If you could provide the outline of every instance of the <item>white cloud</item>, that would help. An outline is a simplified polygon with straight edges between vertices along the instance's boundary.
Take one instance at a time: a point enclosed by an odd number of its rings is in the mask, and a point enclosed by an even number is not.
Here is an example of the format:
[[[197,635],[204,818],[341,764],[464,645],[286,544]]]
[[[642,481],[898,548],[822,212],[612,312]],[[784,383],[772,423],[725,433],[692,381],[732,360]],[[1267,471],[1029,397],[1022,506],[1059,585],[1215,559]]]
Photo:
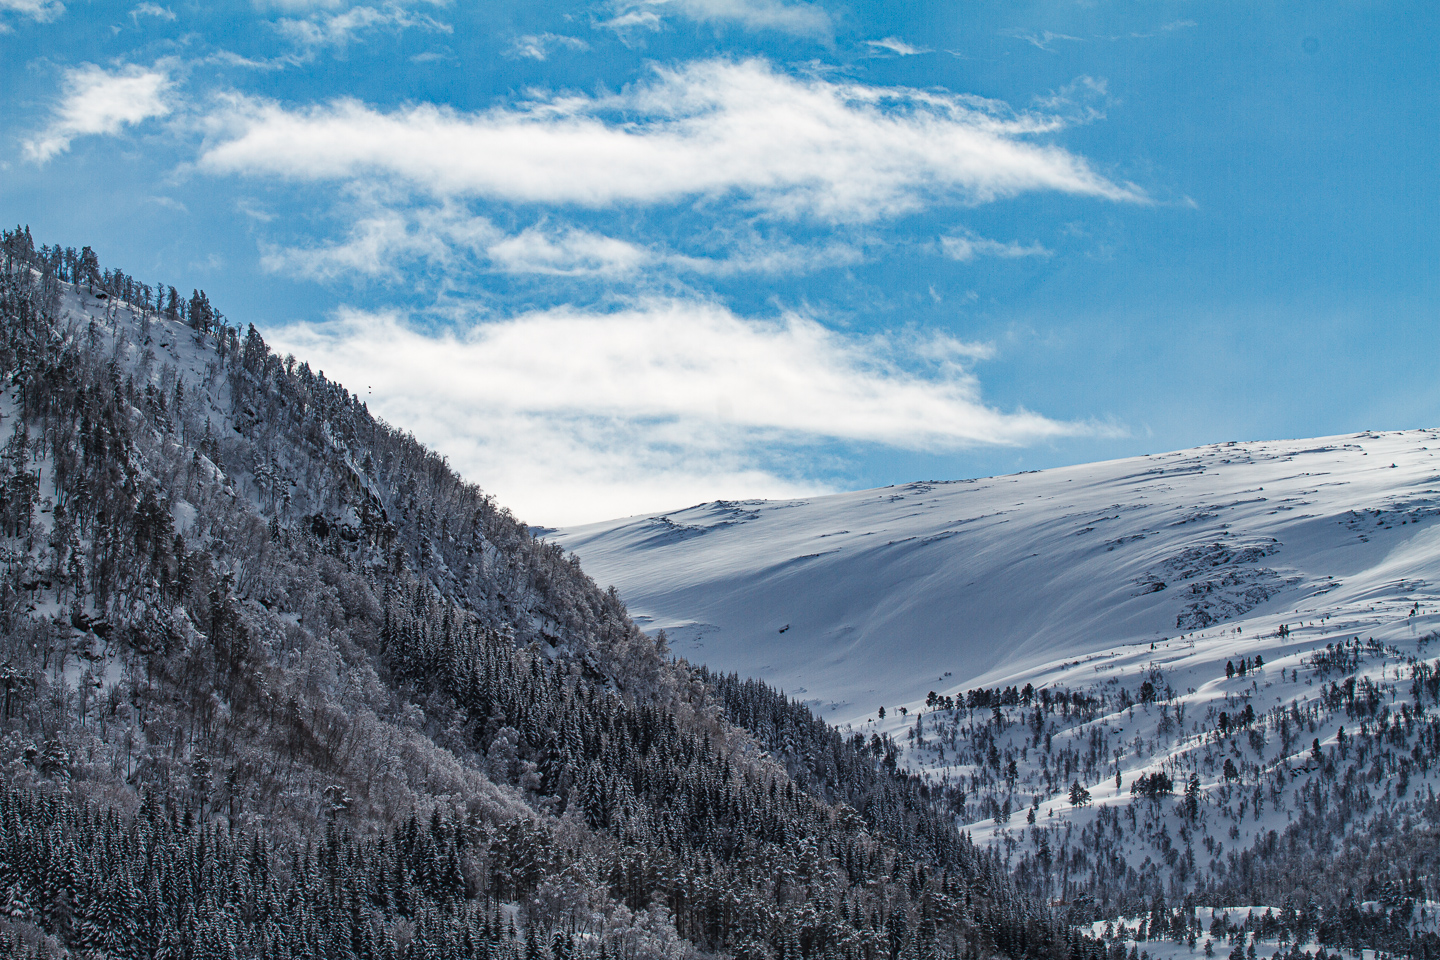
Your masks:
[[[645,249],[625,241],[580,229],[547,230],[542,227],[533,227],[490,245],[486,251],[498,268],[505,272],[562,275],[616,275],[632,273],[653,260],[653,255]]]
[[[344,5],[343,0],[255,0],[254,4],[257,8],[278,10],[290,13],[304,14],[313,12],[317,10],[332,10],[337,9]]]
[[[255,8],[264,11],[272,10],[301,15],[322,11],[338,10],[352,6],[351,0],[253,0]],[[420,0],[420,2],[435,6],[445,6],[449,0]]]
[[[271,333],[277,348],[299,354],[366,397],[378,413],[413,430],[531,522],[574,523],[717,497],[790,495],[805,490],[807,481],[775,468],[797,444],[865,443],[912,449],[955,449],[984,444],[1022,444],[1053,437],[1098,432],[1093,425],[1058,422],[1024,410],[1005,412],[986,404],[968,364],[987,355],[989,348],[940,338],[846,336],[796,314],[773,320],[749,320],[709,303],[657,299],[609,314],[556,309],[476,325],[465,335],[423,333],[393,314],[343,310],[332,323],[296,325]]]
[[[1112,103],[1106,79],[1081,75],[1068,84],[1049,94],[1035,97],[1034,102],[1036,106],[1056,116],[1064,116],[1069,123],[1080,124],[1093,122],[1104,118],[1106,108]]]
[[[276,71],[300,65],[304,60],[292,54],[285,54],[275,58],[248,58],[227,50],[220,49],[206,57],[200,62],[208,64],[217,64],[226,67],[266,71]]]
[[[1003,258],[1020,258],[1033,256],[1050,257],[1053,253],[1038,243],[1023,245],[1015,241],[1003,242],[981,237],[969,231],[963,232],[942,237],[940,241],[942,252],[951,259],[963,262],[969,261],[981,256],[991,256]]]
[[[573,276],[628,277],[647,270],[652,276],[668,273],[689,273],[716,276],[743,274],[800,274],[827,267],[850,265],[863,261],[863,249],[840,241],[830,241],[811,248],[786,241],[747,237],[715,256],[694,256],[648,247],[571,226],[536,225],[484,247],[494,269],[507,273]]]
[[[42,23],[51,22],[63,14],[66,8],[60,0],[0,0],[0,12],[8,12]],[[9,27],[0,21],[0,32],[8,32]]]
[[[663,15],[672,14],[703,23],[735,23],[751,30],[770,30],[802,36],[824,37],[831,33],[831,22],[828,14],[819,4],[778,0],[615,0],[611,5],[616,15],[599,25],[622,32],[635,29],[659,29]]]
[[[307,248],[264,247],[261,265],[268,270],[326,282],[346,275],[398,279],[402,265],[420,262],[449,272],[460,259],[486,261],[496,272],[561,276],[618,276],[628,274],[657,259],[648,251],[631,243],[573,227],[554,229],[541,225],[508,235],[486,218],[474,216],[452,205],[406,211],[381,207],[357,219],[341,243]]]
[[[165,116],[172,110],[169,100],[172,83],[165,71],[129,65],[111,72],[91,63],[66,71],[63,82],[64,96],[54,111],[51,121],[36,137],[26,140],[24,146],[27,156],[39,164],[68,149],[72,141],[79,136],[101,134],[114,135],[124,127],[150,118]]]
[[[451,266],[457,256],[476,255],[505,237],[486,217],[475,217],[454,203],[405,211],[380,203],[366,202],[342,243],[311,247],[262,247],[262,267],[268,270],[323,281],[349,275],[377,278],[396,278],[401,265],[422,261],[443,268]]]
[[[152,2],[141,2],[129,12],[132,19],[137,25],[141,16],[145,16],[167,21],[174,21],[177,17],[172,10]]]
[[[1197,21],[1186,19],[1168,22],[1148,31],[1136,31],[1125,34],[1111,35],[1099,38],[1112,41],[1135,39],[1150,39],[1169,34],[1179,30],[1188,29],[1198,26]]]
[[[452,32],[453,28],[424,14],[417,14],[396,3],[389,3],[380,8],[368,6],[355,6],[338,13],[314,14],[303,19],[282,18],[274,24],[275,30],[299,47],[310,50],[328,46],[343,48],[363,34],[379,30],[401,30],[411,28],[419,28],[435,32]]]
[[[261,223],[270,223],[276,219],[276,215],[248,198],[240,198],[235,205],[237,210],[242,214]]]
[[[796,275],[829,268],[855,265],[866,261],[866,251],[860,244],[834,239],[815,245],[798,244],[781,239],[751,236],[743,238],[722,254],[708,257],[673,255],[664,258],[664,263],[676,269],[717,276],[744,274]]]
[[[299,110],[252,98],[233,97],[210,117],[211,133],[199,164],[210,172],[309,180],[387,180],[440,197],[482,197],[521,203],[572,204],[589,207],[672,203],[695,197],[737,196],[772,214],[840,221],[869,221],[943,203],[980,203],[1032,191],[1053,191],[1131,201],[1144,199],[1137,188],[1108,180],[1075,154],[1031,139],[1063,127],[1064,121],[1049,115],[1013,114],[975,98],[901,88],[877,87],[784,75],[762,61],[711,60],[658,71],[654,79],[612,96],[554,95],[470,115],[428,104],[384,112],[350,99]]]
[[[878,50],[885,50],[899,56],[911,56],[931,52],[929,49],[916,47],[896,37],[889,37],[879,40],[865,40],[866,45]]]
[[[547,60],[551,51],[558,46],[577,51],[589,50],[589,44],[580,38],[549,33],[540,34],[519,36],[513,39],[505,55],[515,58],[526,58],[541,61]]]
[[[318,281],[330,281],[345,277],[399,279],[404,268],[420,263],[446,273],[449,285],[470,272],[459,265],[502,273],[623,279],[646,273],[651,278],[683,273],[712,276],[797,274],[863,262],[866,251],[856,244],[834,239],[810,247],[753,233],[725,239],[713,255],[698,256],[638,244],[568,224],[544,221],[510,234],[457,203],[406,208],[374,200],[362,201],[344,238],[332,244],[296,247],[263,245],[261,265],[271,271]]]
[[[664,26],[660,16],[652,11],[640,9],[630,9],[618,13],[610,18],[596,23],[597,27],[612,30],[624,38],[638,31],[658,31]]]
[[[1032,31],[1011,30],[1002,31],[1002,35],[1022,40],[1045,52],[1054,52],[1054,41],[1085,42],[1084,38],[1077,37],[1046,30],[1038,33]]]
[[[399,256],[423,252],[424,240],[409,233],[405,219],[397,213],[389,212],[380,215],[363,217],[353,224],[343,243],[311,247],[287,247],[270,244],[261,244],[261,265],[264,270],[320,281],[326,281],[349,275],[369,277],[392,276]]]

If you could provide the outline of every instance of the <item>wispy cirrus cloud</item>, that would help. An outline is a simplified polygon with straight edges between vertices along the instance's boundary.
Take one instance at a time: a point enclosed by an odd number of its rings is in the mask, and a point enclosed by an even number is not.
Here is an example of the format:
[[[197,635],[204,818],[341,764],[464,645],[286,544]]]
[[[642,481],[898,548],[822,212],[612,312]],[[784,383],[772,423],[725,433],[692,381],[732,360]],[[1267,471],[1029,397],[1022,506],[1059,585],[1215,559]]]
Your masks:
[[[558,308],[475,325],[464,333],[427,334],[394,312],[341,311],[332,322],[287,327],[273,334],[279,348],[296,352],[345,382],[373,388],[378,412],[413,429],[529,519],[555,524],[594,520],[719,496],[788,495],[821,485],[814,478],[789,474],[778,466],[797,445],[855,443],[928,450],[1016,444],[1105,431],[1094,424],[1055,421],[1022,409],[1005,411],[986,403],[969,366],[989,348],[941,337],[843,335],[796,313],[763,320],[743,318],[713,303],[656,299],[607,313]]]
[[[546,33],[525,35],[515,37],[506,51],[506,55],[513,58],[533,59],[539,61],[546,61],[554,49],[561,48],[576,51],[584,51],[589,49],[589,43],[577,37],[556,34]]]
[[[482,271],[555,276],[625,276],[654,262],[656,257],[642,246],[574,227],[550,228],[541,224],[512,234],[497,228],[489,218],[474,215],[455,203],[433,208],[401,209],[381,206],[356,221],[341,242],[308,247],[265,246],[261,263],[267,270],[324,282],[345,277],[397,279],[406,266],[418,263],[451,274],[459,262]]]
[[[1081,75],[1065,85],[1044,95],[1037,95],[1033,101],[1036,107],[1075,124],[1092,123],[1105,117],[1105,111],[1112,103],[1107,79]]]
[[[965,230],[941,238],[940,243],[943,254],[952,260],[967,262],[980,257],[996,257],[1010,259],[1033,257],[1049,258],[1053,252],[1038,243],[1025,245],[1014,241],[1004,242],[982,237],[971,231]]]
[[[544,221],[510,234],[458,203],[409,207],[370,201],[354,219],[343,238],[333,243],[305,246],[264,245],[261,264],[269,271],[325,282],[346,278],[397,280],[417,264],[446,275],[453,286],[456,277],[477,271],[521,275],[582,278],[634,279],[644,272],[650,279],[681,274],[728,276],[740,274],[797,275],[832,267],[853,265],[866,259],[864,250],[855,243],[833,238],[812,246],[750,232],[722,239],[706,254],[686,253],[612,237],[571,224]]]
[[[874,50],[887,52],[899,56],[912,56],[932,52],[927,48],[916,47],[896,37],[888,37],[878,40],[867,40],[864,44]]]
[[[310,15],[321,12],[343,10],[358,6],[353,0],[252,0],[254,8],[266,12],[278,12],[296,15]],[[443,7],[447,5],[448,0],[412,0],[410,6],[429,6],[433,8]]]
[[[384,31],[394,32],[414,28],[435,32],[450,33],[454,28],[425,14],[417,13],[398,3],[388,3],[378,7],[364,5],[351,7],[339,12],[315,12],[303,18],[283,18],[275,22],[274,27],[281,35],[305,51],[313,51],[325,47],[343,48],[370,33]]]
[[[486,252],[497,269],[509,273],[563,276],[617,276],[631,274],[655,261],[654,253],[630,242],[576,227],[553,229],[537,226],[506,237],[489,246]]]
[[[1182,19],[1167,22],[1157,27],[1148,30],[1132,31],[1128,33],[1112,35],[1099,38],[1112,41],[1142,39],[1151,39],[1171,34],[1177,31],[1198,27],[1197,21],[1188,19]]]
[[[110,71],[91,63],[65,71],[62,81],[62,96],[53,111],[49,122],[39,133],[23,142],[24,152],[32,162],[43,163],[68,149],[75,138],[88,135],[116,135],[124,128],[149,119],[168,115],[172,111],[171,97],[173,82],[164,69],[126,65]]]
[[[861,247],[837,239],[811,246],[771,238],[745,237],[715,255],[693,255],[645,246],[571,226],[550,227],[542,225],[529,228],[489,246],[486,251],[495,269],[511,274],[547,274],[557,276],[594,276],[620,278],[646,272],[652,276],[691,274],[725,276],[740,274],[799,275],[823,268],[856,264],[865,258]]]
[[[1086,42],[1084,38],[1074,36],[1047,30],[1041,31],[1033,31],[1018,29],[1001,31],[1001,35],[1024,41],[1041,50],[1048,52],[1053,52],[1056,41],[1077,42]]]
[[[831,238],[819,243],[797,243],[783,239],[750,234],[741,237],[730,245],[723,254],[711,256],[672,256],[666,261],[676,269],[712,276],[730,276],[745,274],[798,276],[826,269],[854,266],[866,261],[869,256],[867,243],[839,238]]]
[[[132,21],[138,26],[141,17],[145,17],[168,21],[176,20],[176,15],[171,9],[152,2],[143,2],[131,9],[130,14]]]
[[[939,203],[975,204],[1040,190],[1134,202],[1146,199],[1136,186],[1110,180],[1073,153],[1038,140],[1067,124],[1057,116],[1012,111],[979,99],[905,88],[870,86],[781,73],[764,61],[709,60],[656,71],[653,79],[612,95],[549,95],[472,114],[427,104],[383,111],[349,99],[298,109],[256,98],[235,96],[212,113],[199,167],[211,173],[310,181],[383,180],[439,198],[471,197],[522,204],[554,204],[594,208],[671,204],[693,198],[731,198],[774,216],[854,223],[894,216]]]
[[[324,282],[343,277],[395,278],[402,264],[424,262],[445,268],[466,251],[479,251],[502,236],[486,217],[472,217],[454,205],[408,211],[379,204],[368,204],[366,211],[356,216],[343,240],[335,243],[304,246],[262,245],[261,265],[265,270]]]
[[[40,23],[47,23],[56,20],[64,13],[66,8],[61,0],[0,0],[0,13],[8,13]],[[13,29],[4,20],[0,20],[0,33],[6,33]]]
[[[660,29],[665,17],[671,15],[703,23],[719,24],[734,23],[746,29],[775,31],[801,36],[822,37],[830,35],[832,28],[830,16],[821,5],[795,0],[788,2],[781,0],[611,0],[612,15],[596,25],[620,32]]]

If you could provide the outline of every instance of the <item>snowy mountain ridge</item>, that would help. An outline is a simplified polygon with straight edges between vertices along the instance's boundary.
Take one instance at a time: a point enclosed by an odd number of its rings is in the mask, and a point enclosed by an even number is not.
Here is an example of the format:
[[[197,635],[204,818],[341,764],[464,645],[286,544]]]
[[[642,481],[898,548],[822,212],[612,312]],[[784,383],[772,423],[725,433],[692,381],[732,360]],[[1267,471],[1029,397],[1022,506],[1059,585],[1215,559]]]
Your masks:
[[[553,539],[577,554],[598,582],[616,584],[635,617],[651,631],[665,629],[674,650],[694,662],[759,677],[800,697],[834,723],[871,719],[881,704],[912,704],[933,690],[945,695],[974,686],[1089,683],[1102,671],[1096,660],[1144,659],[1152,644],[1184,638],[1192,659],[1223,662],[1240,651],[1308,650],[1342,634],[1412,642],[1440,624],[1433,605],[1440,574],[1440,430],[1418,430],[1304,440],[1215,444],[1191,450],[972,481],[928,482],[793,501],[715,502],[656,516],[631,518],[558,531]]]
[[[715,671],[762,677],[903,767],[924,774],[972,839],[999,852],[1024,889],[1105,917],[1124,903],[1270,903],[1287,931],[1270,947],[1257,910],[1243,928],[1211,924],[1211,937],[1285,953],[1311,937],[1336,944],[1361,927],[1398,942],[1429,923],[1423,904],[1440,895],[1440,879],[1429,866],[1440,853],[1440,665],[1429,649],[1440,636],[1435,594],[1440,554],[1440,431],[1422,430],[1298,441],[1222,444],[1168,454],[960,483],[924,483],[790,502],[721,503],[559,532],[599,581],[616,583],[636,618],[668,633],[676,652]],[[1307,895],[1337,903],[1383,902],[1383,909],[1324,922],[1305,920]],[[1199,949],[1193,924],[1167,927],[1181,957]],[[788,763],[814,764],[781,736],[771,738]],[[1149,940],[1168,923],[1157,914],[1149,922]]]

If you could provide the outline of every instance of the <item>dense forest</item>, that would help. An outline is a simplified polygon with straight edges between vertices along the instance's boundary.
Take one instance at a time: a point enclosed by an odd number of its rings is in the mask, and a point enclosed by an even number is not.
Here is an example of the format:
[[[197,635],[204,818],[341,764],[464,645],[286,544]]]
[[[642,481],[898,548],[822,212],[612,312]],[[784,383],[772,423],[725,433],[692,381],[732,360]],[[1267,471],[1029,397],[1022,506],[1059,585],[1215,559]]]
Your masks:
[[[4,233],[0,281],[0,665],[0,947],[19,955],[628,958],[722,955],[783,960],[1096,955],[1103,949],[1014,882],[999,855],[975,847],[958,831],[946,797],[897,767],[891,747],[827,734],[787,752],[753,725],[754,714],[792,709],[782,696],[759,687],[743,693],[675,658],[631,622],[621,601],[411,436],[371,415],[362,400],[295,358],[275,356],[252,325],[242,332],[195,290],[190,296],[101,267],[93,251],[35,245],[26,228]]]

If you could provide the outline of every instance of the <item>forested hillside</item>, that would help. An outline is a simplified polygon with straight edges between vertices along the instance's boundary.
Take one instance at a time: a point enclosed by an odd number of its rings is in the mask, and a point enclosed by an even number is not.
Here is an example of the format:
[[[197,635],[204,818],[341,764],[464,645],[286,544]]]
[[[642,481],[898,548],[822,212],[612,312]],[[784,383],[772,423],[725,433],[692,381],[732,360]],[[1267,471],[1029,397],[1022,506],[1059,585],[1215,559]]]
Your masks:
[[[147,957],[679,957],[710,954],[786,960],[1086,955],[1096,949],[1013,884],[998,856],[976,850],[957,832],[941,798],[898,770],[882,744],[833,738],[819,773],[804,774],[733,714],[739,704],[635,627],[615,592],[600,590],[560,548],[545,542],[408,434],[373,417],[357,397],[298,359],[273,355],[255,329],[232,326],[201,293],[143,284],[82,251],[37,245],[20,229],[4,234],[0,290],[0,682],[0,947],[18,954]],[[760,700],[779,710],[785,699],[766,690]]]
[[[1425,957],[1440,956],[1440,807],[1435,788],[1440,776],[1440,665],[1377,643],[1351,639],[1293,659],[1239,658],[1218,679],[1228,709],[1187,716],[1196,692],[1178,693],[1155,668],[1136,676],[1134,689],[1107,681],[1083,691],[1052,687],[975,688],[958,697],[935,695],[908,714],[904,737],[872,732],[867,745],[887,770],[915,770],[907,780],[888,776],[885,789],[928,797],[968,824],[976,842],[1003,856],[1021,891],[1064,905],[1069,916],[1116,949],[1179,959],[1226,949],[1235,960],[1269,952],[1291,956],[1340,948]],[[762,683],[730,675],[709,677],[734,717],[776,751],[799,781],[834,796],[868,783],[874,771],[853,767],[846,745],[867,746],[862,734],[840,735],[798,702],[780,699]],[[1277,689],[1284,704],[1257,711],[1254,706]]]

